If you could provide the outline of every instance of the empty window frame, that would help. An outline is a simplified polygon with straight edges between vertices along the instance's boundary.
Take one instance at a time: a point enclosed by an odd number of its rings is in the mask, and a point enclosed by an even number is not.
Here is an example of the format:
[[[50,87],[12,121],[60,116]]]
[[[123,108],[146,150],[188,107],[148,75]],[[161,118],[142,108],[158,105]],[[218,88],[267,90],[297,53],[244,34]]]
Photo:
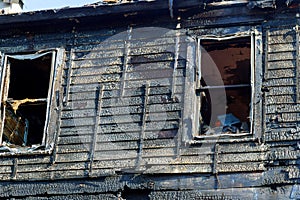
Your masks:
[[[53,85],[53,78],[56,55],[55,50],[38,54],[14,55],[5,55],[4,68],[2,72],[1,109],[1,119],[2,119],[0,140],[1,144],[5,144],[9,146],[22,146],[45,145],[47,131],[49,120],[49,116],[50,100],[52,95]]]
[[[200,64],[197,90],[196,90],[198,101],[199,121],[198,136],[219,135],[223,135],[228,134],[233,135],[250,134],[252,126],[252,99],[253,91],[252,78],[253,48],[251,36],[247,37],[223,39],[202,39],[198,41],[199,43]]]

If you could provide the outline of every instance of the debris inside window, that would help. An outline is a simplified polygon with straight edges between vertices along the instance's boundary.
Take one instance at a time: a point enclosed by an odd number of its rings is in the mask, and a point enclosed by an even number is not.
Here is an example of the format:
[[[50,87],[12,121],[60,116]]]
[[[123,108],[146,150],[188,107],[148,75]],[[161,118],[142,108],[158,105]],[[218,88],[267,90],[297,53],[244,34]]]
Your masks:
[[[201,79],[197,93],[199,100],[200,111],[199,126],[199,135],[231,134],[250,133],[251,86],[251,40],[250,36],[245,38],[240,38],[221,40],[201,40],[201,68],[199,74],[201,74]]]
[[[52,65],[52,53],[48,52],[40,55],[33,54],[33,56],[26,55],[12,56],[7,56],[4,92],[2,99],[2,106],[4,109],[4,125],[2,133],[2,141],[1,141],[3,150],[8,151],[12,148],[19,147],[35,148],[42,145],[45,133],[46,119],[50,78]]]

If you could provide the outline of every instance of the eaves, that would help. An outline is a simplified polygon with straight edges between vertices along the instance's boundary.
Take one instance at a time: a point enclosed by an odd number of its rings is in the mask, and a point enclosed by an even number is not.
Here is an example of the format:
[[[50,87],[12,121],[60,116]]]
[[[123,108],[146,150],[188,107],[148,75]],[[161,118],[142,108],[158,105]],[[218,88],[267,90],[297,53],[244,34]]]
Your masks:
[[[90,5],[81,7],[73,8],[68,8],[38,11],[21,13],[20,14],[4,15],[0,16],[0,27],[14,24],[14,26],[22,25],[26,24],[27,25],[40,23],[41,24],[48,21],[68,21],[71,19],[77,19],[97,17],[98,18],[109,16],[124,15],[129,15],[132,13],[138,14],[141,13],[149,13],[153,12],[157,13],[162,11],[167,12],[172,12],[171,9],[178,10],[178,9],[193,8],[197,7],[200,8],[203,4],[203,0],[186,0],[188,1],[180,0],[176,1],[160,0],[153,1],[144,1],[118,4],[100,5]]]
[[[274,8],[293,3],[298,4],[300,0],[149,0],[145,1],[135,1],[126,3],[112,4],[93,4],[81,7],[46,10],[31,12],[26,12],[18,14],[4,15],[0,16],[0,31],[18,28],[23,28],[30,29],[30,27],[42,27],[51,24],[70,24],[70,22],[83,21],[91,24],[100,19],[118,19],[118,17],[135,16],[153,16],[168,15],[172,18],[176,19],[177,15],[191,10],[198,13],[205,12],[205,10],[213,9],[217,9],[221,7],[225,7],[244,6],[249,8],[250,10],[255,9],[269,8],[274,9]]]

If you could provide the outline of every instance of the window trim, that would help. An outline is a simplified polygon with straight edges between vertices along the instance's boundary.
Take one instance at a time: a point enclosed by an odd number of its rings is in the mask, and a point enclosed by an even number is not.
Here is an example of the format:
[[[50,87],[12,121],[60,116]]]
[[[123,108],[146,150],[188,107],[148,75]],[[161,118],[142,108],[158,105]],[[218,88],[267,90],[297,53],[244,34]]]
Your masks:
[[[63,63],[64,53],[64,49],[60,48],[55,48],[53,49],[49,49],[38,51],[34,53],[30,52],[24,52],[2,53],[1,56],[0,92],[0,99],[1,97],[0,106],[1,109],[0,118],[2,122],[0,125],[0,146],[4,147],[3,146],[3,136],[5,117],[5,106],[3,102],[7,101],[8,94],[9,88],[8,84],[9,82],[9,77],[6,76],[8,69],[8,59],[11,58],[22,60],[29,59],[33,60],[44,56],[51,53],[51,62],[49,78],[49,82],[46,100],[46,113],[42,139],[41,144],[33,144],[33,148],[29,148],[28,146],[12,147],[13,148],[8,147],[8,149],[13,151],[5,152],[0,152],[1,155],[9,155],[17,153],[26,154],[39,153],[47,153],[52,152],[54,146],[53,142],[55,140],[57,133],[56,129],[54,126],[50,134],[49,126],[53,119],[51,119],[51,115],[55,114],[54,110],[58,110],[59,104],[59,99],[55,100],[55,88],[59,87],[59,81],[61,73],[61,66]]]
[[[205,39],[220,40],[218,41],[237,38],[246,37],[251,37],[251,53],[250,57],[251,73],[251,78],[250,82],[251,88],[251,100],[250,111],[249,113],[251,126],[250,128],[250,132],[245,134],[235,134],[230,135],[226,134],[211,135],[207,136],[198,135],[199,127],[200,107],[197,102],[196,98],[196,93],[194,90],[195,96],[185,104],[185,108],[188,107],[188,103],[192,103],[192,109],[190,109],[188,115],[184,115],[185,118],[190,117],[192,124],[190,125],[185,124],[185,126],[194,126],[187,132],[183,132],[188,136],[184,136],[183,139],[185,143],[196,143],[211,142],[222,141],[226,142],[237,141],[244,141],[262,139],[262,129],[263,125],[262,114],[262,96],[260,90],[261,90],[262,82],[262,34],[261,28],[255,27],[242,27],[238,29],[232,28],[221,28],[216,31],[211,29],[204,29],[197,32],[196,40],[195,55],[196,58],[195,63],[195,75],[194,73],[195,83],[193,89],[195,90],[200,87],[201,73],[201,49],[200,42]],[[198,111],[198,112],[193,111],[193,108]],[[191,92],[184,91],[187,93],[191,94]],[[212,32],[212,35],[207,33]],[[189,60],[188,62],[194,62]],[[224,34],[229,33],[231,34]]]

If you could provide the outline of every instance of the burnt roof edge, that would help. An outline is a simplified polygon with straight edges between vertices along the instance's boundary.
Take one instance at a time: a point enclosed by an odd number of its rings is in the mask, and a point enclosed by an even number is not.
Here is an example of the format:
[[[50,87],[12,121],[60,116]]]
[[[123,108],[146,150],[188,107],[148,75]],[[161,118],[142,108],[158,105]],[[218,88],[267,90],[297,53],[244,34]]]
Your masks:
[[[158,0],[154,1],[146,1],[127,3],[112,5],[91,5],[80,7],[56,9],[49,10],[45,10],[30,12],[26,12],[17,14],[5,15],[0,16],[0,25],[17,24],[40,22],[51,20],[63,20],[73,18],[78,18],[93,17],[97,16],[99,17],[108,15],[112,15],[123,14],[134,12],[145,12],[170,9],[170,1],[166,0]],[[176,0],[172,5],[172,9],[178,9],[192,7],[198,7],[200,8],[203,4],[203,0],[188,0],[190,1]]]
[[[0,16],[0,29],[5,29],[8,27],[12,27],[16,28],[19,26],[30,26],[34,24],[38,25],[44,22],[57,21],[67,21],[75,18],[79,19],[82,18],[101,17],[117,15],[126,15],[132,13],[148,13],[162,11],[166,11],[170,13],[170,18],[172,18],[175,11],[186,9],[199,9],[200,13],[212,7],[220,7],[224,6],[224,1],[218,0],[154,0],[152,1],[142,1],[117,4],[92,4],[81,7],[68,8],[45,10],[30,12],[26,12],[17,14],[3,15]],[[300,0],[232,0],[228,0],[225,6],[240,5],[246,6],[250,9],[255,9],[270,8],[274,9],[283,5],[288,6],[293,3],[299,3]]]

